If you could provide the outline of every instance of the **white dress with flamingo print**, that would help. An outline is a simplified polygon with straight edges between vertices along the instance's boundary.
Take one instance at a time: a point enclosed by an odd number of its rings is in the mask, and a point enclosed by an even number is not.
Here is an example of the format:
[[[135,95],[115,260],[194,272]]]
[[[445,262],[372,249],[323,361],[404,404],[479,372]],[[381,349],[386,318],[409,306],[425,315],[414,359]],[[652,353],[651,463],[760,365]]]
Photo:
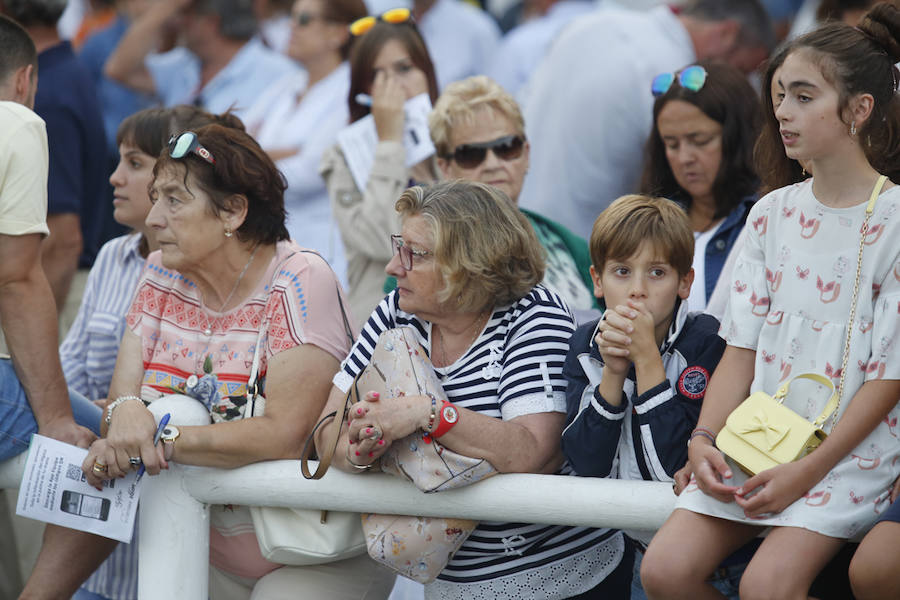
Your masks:
[[[772,395],[782,382],[799,374],[812,372],[829,376],[838,385],[856,270],[858,250],[866,203],[840,210],[823,206],[813,195],[811,179],[773,192],[758,201],[748,216],[748,240],[734,268],[729,306],[719,331],[729,345],[757,351],[752,391],[763,390]],[[896,405],[885,420],[816,486],[781,513],[750,521],[736,503],[722,503],[702,493],[693,481],[678,499],[677,507],[722,518],[767,526],[797,526],[838,538],[855,538],[863,534],[889,505],[889,488],[900,472],[900,409]],[[900,326],[900,239],[900,185],[883,192],[877,200],[865,243],[858,302],[839,418],[865,380],[900,378],[900,355],[895,338]],[[795,394],[793,385],[785,404],[810,420],[817,418],[829,394]],[[748,477],[731,461],[734,478],[727,483],[739,486]],[[825,423],[826,432],[833,427],[833,419]]]

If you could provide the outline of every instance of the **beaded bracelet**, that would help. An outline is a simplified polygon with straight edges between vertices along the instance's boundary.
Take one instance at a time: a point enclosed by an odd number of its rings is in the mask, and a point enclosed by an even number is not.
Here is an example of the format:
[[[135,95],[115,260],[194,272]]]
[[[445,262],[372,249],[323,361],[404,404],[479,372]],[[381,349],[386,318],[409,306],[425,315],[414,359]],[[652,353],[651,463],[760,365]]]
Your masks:
[[[716,439],[714,434],[709,430],[705,428],[699,427],[693,430],[689,437],[688,442],[688,447],[693,439],[697,437],[704,437],[708,439],[714,447],[716,444]]]
[[[432,394],[426,392],[426,395],[430,397],[431,401],[431,406],[429,420],[428,424],[426,429],[427,433],[432,433],[434,429],[434,425],[437,417],[437,402],[436,397]]]
[[[143,405],[143,401],[140,397],[132,395],[119,396],[111,403],[107,406],[105,420],[107,427],[111,427],[111,420],[114,409],[124,402],[131,400],[135,400],[141,402]]]

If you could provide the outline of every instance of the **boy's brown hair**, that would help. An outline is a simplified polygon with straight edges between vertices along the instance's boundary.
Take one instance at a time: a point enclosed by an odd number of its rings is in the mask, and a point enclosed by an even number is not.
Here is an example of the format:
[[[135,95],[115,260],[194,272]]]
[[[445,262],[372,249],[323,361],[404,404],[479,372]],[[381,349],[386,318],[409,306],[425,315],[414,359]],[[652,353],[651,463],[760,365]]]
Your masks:
[[[680,276],[686,275],[692,267],[694,250],[694,237],[686,212],[674,202],[663,198],[634,194],[620,197],[602,212],[594,222],[589,242],[591,261],[598,273],[610,259],[626,259],[637,252],[642,242],[649,241],[654,245],[658,255],[675,268]]]

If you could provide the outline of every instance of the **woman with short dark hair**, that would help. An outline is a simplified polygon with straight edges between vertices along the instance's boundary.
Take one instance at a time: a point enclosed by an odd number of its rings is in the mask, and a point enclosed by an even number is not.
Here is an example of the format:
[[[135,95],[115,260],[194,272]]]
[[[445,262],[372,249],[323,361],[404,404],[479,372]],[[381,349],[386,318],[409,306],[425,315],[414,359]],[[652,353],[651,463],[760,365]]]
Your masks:
[[[149,255],[129,310],[101,428],[106,436],[93,444],[82,467],[89,482],[95,486],[105,479],[120,476],[143,463],[151,476],[173,461],[184,464],[232,468],[264,460],[297,458],[327,398],[331,378],[352,341],[341,307],[346,301],[336,277],[322,258],[288,240],[283,202],[284,180],[269,157],[247,133],[215,124],[175,135],[154,166],[150,192],[152,207],[145,221],[160,249]],[[212,508],[210,598],[276,598],[275,590],[288,590],[306,597],[385,597],[394,578],[365,555],[314,567],[319,576],[310,576],[309,568],[278,565],[262,557],[247,507]],[[158,446],[152,445],[157,423],[145,404],[173,392],[193,397],[209,410],[211,426],[176,427]],[[259,363],[259,383],[266,400],[264,415],[246,418],[249,371],[256,355]]]

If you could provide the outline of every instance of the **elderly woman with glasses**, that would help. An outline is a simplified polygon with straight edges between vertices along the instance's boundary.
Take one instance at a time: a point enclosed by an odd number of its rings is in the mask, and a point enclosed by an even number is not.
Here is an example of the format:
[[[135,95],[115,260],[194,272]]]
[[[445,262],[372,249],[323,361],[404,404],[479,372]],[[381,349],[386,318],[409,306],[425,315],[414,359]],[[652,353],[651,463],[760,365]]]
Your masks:
[[[376,339],[388,328],[407,327],[426,351],[451,403],[434,413],[430,396],[379,397],[371,392],[352,410],[331,463],[353,474],[378,468],[379,458],[391,444],[421,428],[456,453],[488,460],[499,472],[560,473],[562,459],[559,441],[565,417],[565,381],[561,370],[575,324],[561,297],[540,283],[544,278],[544,253],[530,223],[501,190],[484,184],[458,181],[408,189],[395,204],[401,221],[400,233],[391,237],[394,253],[386,271],[397,279],[397,288],[378,304],[337,375],[324,415],[341,408],[353,379],[369,363]],[[626,598],[632,565],[620,532],[576,527],[484,522],[469,537],[435,581],[425,586],[425,598],[571,598],[587,593],[591,597]]]
[[[696,282],[687,301],[692,312],[705,309],[731,249],[743,228],[750,209],[757,199],[758,178],[753,163],[753,147],[758,134],[761,114],[758,95],[739,70],[722,63],[702,62],[673,73],[661,73],[652,82],[651,91],[657,97],[653,109],[653,128],[647,142],[641,192],[666,197],[680,203],[687,212],[695,234],[695,252],[693,264]]]
[[[344,295],[334,274],[322,258],[288,240],[283,200],[284,181],[271,160],[250,136],[239,130],[210,125],[174,137],[155,165],[149,193],[153,205],[145,221],[160,249],[149,255],[126,319],[127,328],[120,346],[101,429],[106,435],[92,445],[82,468],[93,486],[143,465],[151,476],[173,461],[184,464],[231,468],[265,460],[297,458],[328,396],[331,379],[353,340],[343,312]],[[393,577],[364,556],[313,567],[287,567],[267,561],[261,554],[247,507],[212,508],[210,598],[278,598],[286,591],[306,597],[381,597],[389,591]],[[159,445],[154,447],[155,418],[145,405],[172,391],[192,397],[209,411],[211,426],[168,426]],[[248,384],[253,358],[257,357],[266,413],[246,419]]]
[[[325,152],[320,169],[330,197],[333,216],[340,231],[347,260],[348,296],[353,317],[360,324],[384,296],[384,269],[391,257],[389,235],[396,232],[399,225],[393,205],[399,195],[411,184],[432,182],[439,176],[432,157],[407,168],[403,137],[405,101],[426,92],[433,103],[437,99],[438,91],[434,67],[424,42],[407,9],[393,9],[377,17],[370,16],[351,24],[350,31],[356,38],[350,56],[350,87],[348,97],[350,121],[354,122],[372,114],[377,138],[372,165],[365,185],[358,186],[340,146],[335,146]]]
[[[444,178],[474,181],[494,186],[504,192],[516,205],[529,164],[530,145],[526,139],[524,119],[516,101],[495,82],[480,74],[448,85],[438,100],[429,118],[430,133],[438,155],[437,164]],[[589,272],[590,258],[586,241],[559,224],[543,216],[520,208],[532,226],[546,254],[546,270],[543,284],[559,294],[579,318],[597,307]]]

